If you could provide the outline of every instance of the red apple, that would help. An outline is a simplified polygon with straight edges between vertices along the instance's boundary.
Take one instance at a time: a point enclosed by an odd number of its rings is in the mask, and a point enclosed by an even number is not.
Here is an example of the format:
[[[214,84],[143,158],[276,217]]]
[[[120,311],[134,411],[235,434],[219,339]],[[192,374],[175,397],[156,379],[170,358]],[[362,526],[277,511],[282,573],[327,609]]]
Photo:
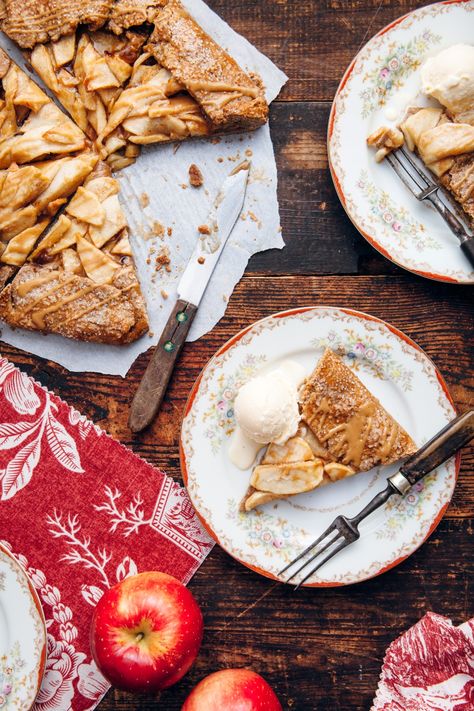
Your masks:
[[[193,690],[186,700],[181,711],[282,711],[282,707],[278,699],[270,686],[261,676],[254,672],[246,669],[226,669],[214,673],[204,678]]]
[[[201,611],[191,592],[174,577],[160,572],[145,572],[125,579],[106,592],[99,601],[93,615],[91,630],[91,648],[94,659],[100,670],[113,686],[130,691],[156,691],[170,686],[178,681],[189,670],[197,655],[203,636],[203,621]]]

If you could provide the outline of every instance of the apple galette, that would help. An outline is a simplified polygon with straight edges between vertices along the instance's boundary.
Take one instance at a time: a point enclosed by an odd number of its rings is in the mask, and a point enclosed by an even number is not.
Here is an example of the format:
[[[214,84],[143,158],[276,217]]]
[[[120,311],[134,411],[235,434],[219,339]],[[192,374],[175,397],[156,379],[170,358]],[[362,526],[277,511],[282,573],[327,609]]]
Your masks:
[[[241,504],[241,511],[249,511],[258,506],[273,500],[307,492],[330,483],[350,477],[358,473],[391,463],[414,452],[416,448],[414,442],[406,432],[335,353],[327,349],[318,363],[314,371],[301,386],[299,396],[301,423],[297,433],[283,444],[270,443],[261,461],[253,470],[249,488]]]
[[[24,50],[28,61],[67,112],[69,117],[0,49],[0,317],[11,325],[91,341],[126,344],[142,335],[147,328],[147,318],[127,234],[127,226],[118,198],[119,187],[109,171],[126,167],[136,159],[142,144],[181,140],[220,132],[253,129],[267,121],[268,109],[260,82],[247,74],[201,28],[177,0],[1,0],[0,5],[0,28]]]
[[[85,133],[94,141],[102,159],[106,159],[115,170],[134,162],[142,144],[173,141],[220,132],[254,129],[267,121],[268,109],[260,83],[245,73],[232,58],[203,31],[178,0],[148,2],[132,0],[104,4],[101,12],[86,13],[78,7],[67,12],[63,31],[55,25],[40,5],[28,7],[35,32],[26,32],[14,14],[17,6],[7,1],[3,29],[24,48],[31,48],[27,55],[32,66]],[[56,15],[59,11],[51,1],[51,13]],[[83,24],[89,24],[93,29],[84,29]]]

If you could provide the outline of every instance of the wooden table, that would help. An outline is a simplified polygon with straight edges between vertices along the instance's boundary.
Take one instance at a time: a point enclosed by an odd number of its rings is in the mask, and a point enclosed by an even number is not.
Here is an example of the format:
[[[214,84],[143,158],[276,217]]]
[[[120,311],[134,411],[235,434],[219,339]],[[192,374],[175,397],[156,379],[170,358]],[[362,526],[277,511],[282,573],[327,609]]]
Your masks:
[[[379,256],[359,235],[342,210],[329,175],[326,150],[326,129],[331,102],[343,71],[362,44],[376,31],[402,14],[426,3],[404,0],[211,0],[209,5],[288,73],[290,79],[271,111],[271,124],[278,165],[280,209],[286,249],[255,255],[231,299],[225,317],[211,333],[186,347],[159,417],[151,430],[134,438],[126,426],[128,404],[146,365],[146,355],[139,358],[126,379],[111,376],[71,374],[61,367],[5,346],[4,354],[149,461],[180,480],[178,437],[185,400],[195,378],[216,349],[239,329],[275,311],[307,304],[341,305],[359,309],[391,322],[418,342],[441,369],[460,412],[472,405],[473,367],[472,338],[474,325],[471,288],[436,283],[409,275]],[[286,710],[313,711],[369,709],[387,644],[429,610],[450,616],[456,624],[472,616],[472,558],[474,499],[473,450],[464,454],[461,474],[451,506],[429,541],[399,567],[373,580],[347,588],[293,591],[246,570],[217,546],[189,584],[203,609],[206,628],[202,650],[194,667],[181,683],[158,697],[136,697],[111,690],[100,706],[101,711],[158,709],[178,711],[189,690],[205,675],[220,668],[248,666],[263,674],[274,687]]]

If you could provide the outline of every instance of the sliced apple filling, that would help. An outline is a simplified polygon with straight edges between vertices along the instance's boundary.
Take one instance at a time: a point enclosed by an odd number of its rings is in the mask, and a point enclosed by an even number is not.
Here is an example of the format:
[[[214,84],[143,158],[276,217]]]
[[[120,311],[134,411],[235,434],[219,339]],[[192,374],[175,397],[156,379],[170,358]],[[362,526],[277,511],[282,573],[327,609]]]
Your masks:
[[[278,445],[273,443],[269,445],[260,463],[254,468],[250,482],[250,486],[241,504],[241,510],[247,512],[270,501],[311,491],[332,481],[336,481],[353,475],[355,471],[352,467],[336,462],[327,461],[328,452],[304,423],[300,427],[296,436],[292,437],[284,445]]]
[[[23,166],[12,164],[8,170],[0,171],[0,263],[18,267],[23,264],[42,233],[48,225],[52,217],[91,172],[97,162],[97,155],[84,153],[74,157],[69,157]]]

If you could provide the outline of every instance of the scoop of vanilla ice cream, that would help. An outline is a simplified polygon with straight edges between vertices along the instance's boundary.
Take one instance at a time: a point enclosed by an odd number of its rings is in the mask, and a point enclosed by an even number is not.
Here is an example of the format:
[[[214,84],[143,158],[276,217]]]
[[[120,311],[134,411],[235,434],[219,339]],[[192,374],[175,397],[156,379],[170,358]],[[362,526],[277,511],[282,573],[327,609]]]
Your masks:
[[[273,442],[281,444],[296,433],[300,419],[296,384],[289,378],[285,377],[283,372],[275,370],[263,375],[256,376],[241,387],[237,395],[234,406],[235,416],[238,424],[246,436],[255,442],[262,444]]]
[[[422,88],[424,93],[437,99],[442,105],[446,107],[454,120],[458,122],[468,123],[474,126],[474,46],[463,44],[458,44],[447,48],[427,60],[421,69]]]

